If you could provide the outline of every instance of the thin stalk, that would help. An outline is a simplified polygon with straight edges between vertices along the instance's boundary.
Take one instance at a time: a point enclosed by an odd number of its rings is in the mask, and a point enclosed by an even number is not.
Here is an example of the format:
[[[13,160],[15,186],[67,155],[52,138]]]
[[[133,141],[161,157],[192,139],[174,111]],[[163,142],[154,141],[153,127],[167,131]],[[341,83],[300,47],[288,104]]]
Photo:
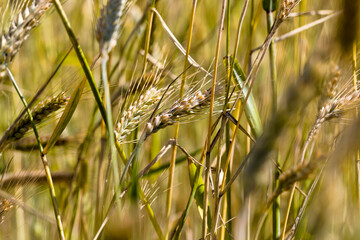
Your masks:
[[[276,50],[275,45],[273,39],[270,43],[269,49],[270,61],[271,83],[272,83],[272,100],[273,110],[276,111],[277,111],[277,80],[276,61]],[[274,21],[272,13],[267,13],[267,28],[269,33],[271,30],[271,28],[274,23]]]
[[[297,215],[291,228],[290,232],[286,238],[288,240],[293,239],[294,234],[296,233],[297,229],[307,207],[310,199],[311,198],[314,191],[326,166],[328,159],[327,159],[315,179],[312,183],[303,201],[301,206],[298,211]]]
[[[148,200],[147,200],[145,195],[142,189],[139,184],[138,188],[139,190],[139,194],[140,198],[145,205],[145,207],[151,222],[160,240],[164,240],[165,239],[160,226],[156,218]]]
[[[196,8],[197,4],[197,0],[193,0],[193,3],[191,17],[190,21],[189,32],[187,41],[187,45],[184,63],[184,69],[183,67],[184,75],[183,73],[180,89],[179,98],[180,100],[183,96],[186,77],[186,70],[188,66],[188,59],[190,52],[191,43],[193,31],[195,16]],[[170,163],[169,173],[168,186],[168,190],[166,206],[166,222],[168,225],[170,216],[173,187],[173,183],[175,168],[176,159],[177,147],[176,145],[173,145],[172,149],[172,153]],[[179,131],[179,123],[176,123],[174,127],[174,138],[176,142],[178,137]],[[168,235],[168,226],[166,229],[166,238]]]
[[[246,205],[247,209],[247,215],[248,213],[247,220],[247,226],[246,231],[247,229],[246,236],[246,240],[250,240],[251,238],[250,239],[251,235],[251,223],[250,225],[251,219],[251,196],[249,196],[249,199],[247,207]]]
[[[211,163],[210,162],[210,153],[211,155],[210,149],[211,143],[212,121],[214,108],[215,96],[215,90],[216,82],[218,67],[218,62],[220,51],[221,40],[224,23],[225,13],[227,1],[223,0],[220,21],[220,26],[219,26],[217,42],[215,55],[214,68],[211,91],[210,110],[209,117],[208,132],[207,141],[206,164],[205,184],[204,197],[204,202],[203,206],[204,206],[203,214],[202,235],[203,239],[206,239],[207,231],[207,210],[209,190],[209,180]],[[212,239],[216,237],[213,235],[210,238]]]
[[[232,162],[233,153],[233,149],[235,142],[235,138],[238,126],[240,122],[240,120],[239,120],[237,125],[233,131],[232,141],[230,145],[227,146],[227,156],[224,176],[220,189],[217,189],[217,195],[215,211],[215,221],[214,219],[215,224],[215,228],[216,228],[217,220],[219,214],[218,213],[220,209],[220,204],[223,188],[227,179],[229,179],[228,175],[228,171],[230,168],[230,162]],[[244,2],[244,6],[239,20],[237,31],[237,35],[235,43],[234,51],[230,69],[229,81],[231,82],[232,73],[235,65],[235,60],[237,53],[240,39],[240,35],[242,27],[242,25],[249,2],[249,0],[248,0]],[[246,83],[246,81],[243,86],[243,88],[245,87]],[[239,116],[242,112],[239,111]],[[232,195],[229,192],[228,196]],[[243,89],[239,90],[242,92]],[[245,103],[247,99],[246,97],[245,101]],[[231,201],[230,203],[229,207],[230,205],[231,207]],[[249,88],[249,92],[250,94],[250,90]],[[240,117],[237,118],[239,119],[241,118]],[[248,93],[247,98],[249,95]]]
[[[107,124],[106,113],[99,91],[97,87],[93,76],[90,68],[81,47],[72,29],[69,21],[63,9],[59,0],[53,0],[53,3],[61,19],[66,30],[70,40],[73,45],[75,51],[85,74],[93,94],[96,102],[98,106],[103,119],[106,124]]]
[[[142,74],[144,74],[146,72],[147,62],[147,55],[149,51],[150,45],[150,40],[152,28],[154,13],[154,11],[150,11],[150,13],[149,17],[147,30],[145,40],[145,46],[144,51],[145,51],[144,55],[143,70]],[[152,0],[151,9],[155,8],[156,0]]]
[[[357,48],[355,40],[353,44],[352,61],[352,66],[353,78],[353,82],[354,90],[356,91],[358,90],[358,86],[356,85],[358,85],[357,80],[358,82],[356,71],[357,73]]]
[[[231,0],[228,0],[226,11],[226,41],[225,54],[227,58],[226,71],[227,81],[226,94],[226,98],[224,99],[228,99],[228,96],[230,88],[231,81],[230,62],[230,26],[231,28],[230,22],[231,4]],[[224,200],[222,214],[221,214],[223,218],[225,223],[228,221],[226,220],[231,218],[231,198],[230,194],[226,194]],[[225,129],[225,143],[226,151],[227,153],[229,149],[230,133],[230,129],[229,124],[226,124]],[[225,225],[221,226],[220,233],[220,238],[218,239],[224,240],[225,238],[225,230],[226,225],[224,224]],[[217,199],[216,202],[220,205],[219,199],[219,195],[218,194],[216,195]],[[228,108],[228,104],[224,106],[224,110]],[[221,145],[219,142],[219,149]],[[231,232],[231,227],[230,227],[229,231]],[[229,226],[231,226],[231,222],[230,224],[229,222]],[[218,176],[215,177],[218,179]]]
[[[227,93],[226,99],[228,99],[228,96],[231,82],[230,61],[230,31],[231,23],[230,25],[231,9],[231,0],[228,0],[227,6],[226,23],[226,46],[225,53],[228,61],[226,67],[227,65],[227,90],[226,95]],[[231,218],[231,194],[227,194],[224,199],[222,215],[225,223],[227,222],[227,220]],[[230,129],[229,124],[226,124],[225,129],[225,141],[226,151],[227,153],[229,149],[230,135]],[[223,240],[225,239],[225,230],[226,225],[225,224],[221,227],[220,232],[220,239]],[[231,223],[230,221],[228,225],[229,226],[229,230],[231,233]],[[228,107],[227,104],[224,108],[224,109]],[[224,177],[229,178],[228,176],[224,176]],[[229,170],[228,169],[229,174],[231,174]],[[219,143],[219,147],[221,146]],[[215,197],[219,197],[218,195]]]
[[[151,222],[157,234],[159,239],[162,240],[166,239],[163,234],[159,223],[156,218],[154,213],[149,202],[146,197],[138,181],[135,182],[138,184],[137,188],[139,192],[140,193],[138,193],[141,200],[145,205],[145,208],[147,212]],[[118,141],[116,141],[116,148],[124,164],[126,164],[127,161],[127,157],[124,151]]]
[[[272,90],[272,109],[275,114],[277,110],[277,83],[276,60],[276,51],[274,41],[272,40],[269,47],[270,67],[271,76]],[[273,239],[276,240],[280,238],[281,231],[280,228],[280,195],[273,201]],[[272,12],[267,12],[267,27],[269,33],[274,23]],[[279,170],[275,166],[274,172],[273,189],[276,189],[278,185],[278,178],[280,174]],[[275,156],[276,166],[280,165],[280,158],[279,151],[276,151]]]
[[[24,229],[24,231],[17,231],[17,235],[16,239],[21,240],[25,240],[25,235],[28,235],[28,231],[25,231],[28,229],[25,225],[25,219],[24,212],[22,209],[18,208],[15,212],[16,222],[16,229],[20,229],[20,228]],[[18,201],[25,202],[24,195],[24,186],[18,185],[20,186],[15,186],[14,190],[16,193],[20,193],[19,199],[20,200]],[[21,161],[14,161],[13,163],[14,170],[15,172],[20,171],[22,170],[22,159],[20,159]]]
[[[244,5],[242,13],[239,20],[237,31],[237,37],[235,43],[234,51],[233,55],[233,59],[231,63],[230,72],[232,73],[235,65],[235,57],[237,54],[240,38],[240,36],[242,25],[244,18],[249,2],[249,0],[248,0],[244,2]],[[224,176],[228,175],[228,171],[230,168],[230,162],[232,162],[233,152],[234,147],[235,143],[235,138],[238,127],[238,126],[234,126],[233,131],[233,133],[231,137],[231,142],[230,146],[228,146],[227,156],[225,169]],[[221,190],[220,194],[221,196],[224,189],[225,183],[226,178],[224,177],[223,181],[221,185]],[[239,107],[237,107],[238,115],[238,125],[241,124],[239,120],[242,112]],[[240,92],[242,92],[244,87],[246,86],[247,82],[245,82]],[[250,87],[247,96],[249,96],[250,92]],[[241,106],[240,101],[237,105]],[[230,80],[231,78],[233,74],[231,74],[230,75]],[[241,109],[242,110],[245,108],[243,107]]]
[[[224,224],[222,225],[220,229],[219,238],[220,240],[224,240],[225,239],[226,225],[227,219],[229,219],[228,214],[228,209],[232,208],[230,207],[232,206],[228,207],[228,200],[227,202],[228,194],[224,195],[224,199],[222,211],[221,215],[224,220]]]
[[[222,122],[221,126],[220,133],[218,148],[218,153],[216,165],[216,175],[214,184],[215,200],[215,205],[214,212],[213,217],[214,215],[214,219],[212,222],[212,231],[211,236],[215,237],[217,233],[217,222],[220,216],[221,202],[222,204],[221,199],[219,194],[220,192],[219,186],[220,180],[221,159],[221,149],[223,137],[222,138],[225,127],[226,122],[224,118],[222,118]]]
[[[254,9],[255,11],[254,4],[255,4],[253,0],[250,1],[252,1],[251,14],[250,26],[249,39],[249,44],[248,44],[245,56],[243,67],[243,69],[246,69],[247,76],[250,69],[252,64],[251,63],[251,59],[254,37],[255,39],[255,31],[260,18],[260,16],[262,12],[262,4],[263,3],[259,2],[255,13]]]
[[[192,203],[194,199],[195,195],[198,190],[198,188],[203,184],[199,180],[202,174],[203,168],[204,168],[205,154],[207,147],[206,142],[204,146],[205,147],[203,147],[199,162],[199,166],[196,170],[192,187],[189,199],[188,200],[187,205],[182,215],[176,225],[169,238],[170,239],[179,239],[180,237],[181,232],[185,222],[185,220],[189,212]],[[217,125],[217,124],[218,123],[214,124],[213,129],[215,129]]]
[[[288,205],[287,211],[285,216],[283,230],[281,236],[281,240],[284,240],[285,239],[285,235],[286,231],[287,223],[290,212],[291,207],[291,203],[293,198],[296,187],[296,184],[294,184],[294,185],[291,192]]]
[[[116,155],[114,150],[115,142],[112,119],[112,114],[111,99],[108,80],[107,75],[107,62],[108,58],[103,56],[102,58],[101,65],[101,70],[102,80],[104,88],[105,99],[106,105],[106,118],[108,122],[107,127],[108,132],[109,136],[109,142],[110,154],[111,158],[110,160],[112,164],[113,171],[114,177],[114,183],[115,199],[120,199],[118,198],[120,195],[120,191],[118,163],[116,159]]]
[[[143,175],[143,177],[149,177],[155,174],[157,174],[164,170],[168,169],[170,166],[170,162],[167,162],[155,168],[150,169],[150,170]],[[181,164],[183,162],[184,162],[189,158],[186,156],[181,156],[176,159],[176,165]],[[202,150],[200,149],[198,149],[188,154],[192,155],[190,156],[195,156],[197,154]]]
[[[149,218],[153,225],[158,235],[158,238],[162,240],[165,239],[161,230],[160,225],[157,220],[152,210],[150,205],[145,196],[141,187],[138,185],[137,188],[139,191],[139,195],[141,200],[145,203]],[[114,195],[109,205],[110,206],[107,211],[105,215],[106,216],[102,223],[100,227],[97,231],[95,235],[94,240],[98,239],[105,226],[109,220],[109,215],[111,211],[116,205],[116,200]],[[118,152],[124,164],[127,164],[129,160],[128,159],[124,151],[120,145],[120,144],[117,140],[115,144],[115,145]],[[129,189],[129,185],[123,192],[122,195]],[[137,184],[139,184],[138,180]],[[144,196],[144,198],[141,197]]]
[[[357,81],[358,81],[356,72],[357,70],[357,48],[355,40],[353,43],[352,62],[353,81],[354,91],[357,91],[358,89],[358,85]],[[357,181],[357,196],[359,205],[360,207],[360,150],[357,150],[356,154],[355,165]],[[356,119],[358,116],[358,110],[356,107]]]
[[[243,113],[245,108],[244,107],[250,95],[251,91],[252,88],[255,81],[255,77],[260,67],[261,62],[262,62],[266,52],[269,46],[268,41],[268,39],[272,39],[273,35],[273,32],[272,34],[268,36],[264,43],[262,52],[258,54],[258,56],[256,59],[254,66],[250,71],[248,76],[244,84],[244,86],[249,82],[247,81],[251,80],[249,89],[248,93],[244,99],[237,117],[237,119],[241,119],[241,117]],[[223,189],[219,195],[223,195],[228,190],[231,185],[235,180],[240,173],[243,168],[249,157],[249,155],[248,154],[246,158],[245,158],[240,166],[231,178],[228,183],[224,187],[225,181],[223,181],[221,188]],[[237,130],[240,123],[240,121],[238,121],[235,129],[233,133],[232,138],[229,154],[233,151],[235,140]],[[227,171],[230,162],[230,155],[228,157],[226,164],[225,171]],[[236,104],[238,102],[237,101],[240,96],[240,94],[235,101]],[[252,72],[253,73],[255,74],[251,77]],[[226,172],[224,174],[225,175],[228,173]],[[242,92],[242,88],[240,92]]]
[[[78,210],[78,206],[80,202],[79,193],[80,190],[78,189],[76,189],[76,194],[74,198],[74,207],[73,214],[72,214],[68,230],[67,235],[67,239],[70,240],[71,240],[72,236],[73,236],[72,233],[74,225]]]
[[[15,89],[25,108],[27,108],[27,113],[31,122],[34,133],[39,149],[41,158],[44,168],[45,171],[48,184],[54,211],[57,226],[60,239],[65,239],[64,231],[63,228],[60,213],[57,204],[56,199],[56,195],[55,190],[52,179],[50,169],[48,165],[47,159],[45,154],[43,154],[43,147],[36,127],[32,117],[31,112],[25,99],[12,74],[10,70],[6,67],[7,72],[12,83]]]
[[[183,227],[185,223],[185,220],[190,210],[190,208],[195,197],[196,192],[199,186],[198,184],[199,182],[199,178],[200,178],[203,171],[203,165],[205,158],[205,153],[207,146],[204,146],[204,148],[200,158],[200,164],[201,164],[197,169],[195,174],[194,181],[191,191],[185,210],[179,220],[175,228],[169,237],[169,239],[173,239],[177,240],[180,239],[180,235]]]
[[[276,20],[271,30],[262,44],[261,49],[256,58],[250,70],[242,88],[239,92],[241,93],[246,85],[250,81],[249,89],[244,100],[243,101],[242,106],[239,112],[237,119],[241,119],[244,109],[244,107],[250,95],[253,85],[255,81],[255,78],[259,70],[260,66],[269,47],[270,43],[273,38],[276,31],[282,22],[282,20]],[[221,188],[223,189],[220,195],[222,195],[228,190],[230,186],[235,180],[240,173],[248,159],[250,155],[248,155],[237,170],[225,187],[224,188],[225,181],[223,181]],[[236,128],[232,136],[232,140],[230,148],[231,152],[234,146],[234,140],[236,136],[236,132],[241,121],[238,121]],[[238,102],[241,96],[239,93],[238,95],[234,102],[233,106],[231,112],[235,106]],[[225,171],[227,171],[227,167],[229,163],[229,157],[226,163]],[[226,177],[227,172],[223,173]]]
[[[263,226],[268,215],[268,209],[266,209],[264,214],[261,216],[257,229],[255,233],[255,235],[254,239],[257,240],[259,239],[259,237],[261,230],[262,226]]]
[[[40,88],[32,99],[28,104],[28,107],[21,112],[10,127],[11,128],[8,128],[2,137],[0,141],[0,151],[2,150],[4,143],[9,135],[9,134],[13,129],[22,117],[26,112],[28,108],[32,107],[35,102],[42,92],[43,92],[53,79],[56,74],[64,62],[66,60],[72,49],[72,47],[71,47],[62,59],[50,76],[46,81]]]

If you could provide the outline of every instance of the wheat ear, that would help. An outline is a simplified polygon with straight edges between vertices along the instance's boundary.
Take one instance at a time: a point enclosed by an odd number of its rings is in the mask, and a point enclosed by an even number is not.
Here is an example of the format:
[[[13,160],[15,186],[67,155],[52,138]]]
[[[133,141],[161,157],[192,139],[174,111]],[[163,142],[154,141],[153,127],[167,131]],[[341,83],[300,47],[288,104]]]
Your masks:
[[[31,112],[33,119],[34,123],[37,124],[45,120],[48,116],[66,105],[69,99],[63,92],[58,95],[50,98],[45,101],[41,102],[35,106]],[[6,141],[7,143],[21,139],[25,134],[31,127],[31,122],[28,115],[24,115],[22,119],[18,121],[18,122],[11,132],[10,132]]]
[[[3,199],[0,203],[0,223],[3,223],[5,216],[5,215],[9,210],[13,208],[13,204],[8,200],[7,199]]]
[[[279,181],[278,186],[274,191],[267,203],[267,206],[271,206],[270,205],[275,198],[276,198],[283,192],[290,189],[296,182],[305,180],[313,173],[316,168],[316,164],[311,162],[310,162],[306,164],[304,164],[300,163],[296,168],[286,171],[279,176]]]
[[[134,102],[122,115],[116,126],[114,131],[117,141],[122,142],[133,130],[140,122],[146,113],[148,113],[148,109],[159,101],[161,97],[162,91],[154,87],[149,89]]]
[[[209,106],[211,94],[211,88],[202,92],[198,91],[194,94],[188,96],[172,105],[169,109],[160,113],[150,120],[146,125],[146,138],[153,133],[157,132],[159,130],[175,123],[180,119],[194,114],[200,111]]]
[[[11,63],[13,59],[21,47],[23,43],[28,37],[32,29],[34,29],[39,23],[41,17],[45,12],[51,5],[49,1],[42,1],[34,0],[31,5],[25,8],[23,12],[17,14],[11,22],[8,31],[4,33],[0,36],[0,73],[4,74],[5,69],[5,65]]]
[[[308,137],[307,141],[311,141],[312,138],[317,135],[318,132],[323,122],[340,117],[348,111],[354,108],[354,107],[359,100],[360,98],[360,91],[353,91],[342,97],[337,99],[335,99],[326,104],[320,109],[319,114],[308,136]]]
[[[281,3],[278,15],[278,19],[281,21],[284,21],[289,15],[293,9],[301,0],[283,0]]]
[[[95,32],[96,37],[99,42],[100,46],[100,51],[103,55],[109,53],[116,45],[117,40],[119,36],[119,31],[121,23],[122,18],[124,15],[131,1],[129,0],[109,0],[105,6],[101,10],[101,15],[98,20]]]

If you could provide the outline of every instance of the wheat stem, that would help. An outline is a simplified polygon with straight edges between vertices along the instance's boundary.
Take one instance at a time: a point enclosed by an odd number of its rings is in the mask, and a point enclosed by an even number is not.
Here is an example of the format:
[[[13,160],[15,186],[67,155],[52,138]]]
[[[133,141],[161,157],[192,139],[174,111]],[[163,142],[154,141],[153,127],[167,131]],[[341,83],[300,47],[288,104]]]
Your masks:
[[[213,114],[214,110],[215,96],[215,90],[217,77],[218,67],[218,62],[220,53],[220,49],[222,33],[223,28],[227,1],[223,0],[222,4],[220,20],[220,25],[218,31],[218,35],[216,47],[214,65],[214,69],[211,89],[210,106],[209,119],[207,137],[206,160],[206,164],[204,197],[204,201],[202,231],[202,237],[206,240],[207,231],[206,227],[207,223],[207,210],[209,190],[210,165],[210,156],[211,152],[209,150],[211,143]],[[214,220],[210,239],[214,239],[216,232],[216,220]],[[220,159],[217,160],[220,161]]]
[[[150,11],[150,15],[149,16],[147,30],[145,40],[145,45],[144,52],[145,50],[144,57],[143,68],[142,75],[144,75],[146,71],[147,63],[147,55],[149,52],[150,44],[150,40],[152,28],[154,13],[154,11]],[[156,0],[152,0],[151,6],[150,9],[154,9],[156,4]]]
[[[116,159],[116,155],[114,149],[113,149],[115,145],[115,139],[113,127],[112,114],[111,98],[110,94],[109,85],[107,77],[107,58],[102,57],[101,67],[102,81],[103,81],[105,96],[106,106],[107,128],[109,136],[109,140],[110,154],[111,158],[110,160],[112,164],[114,177],[114,185],[115,195],[116,199],[119,199],[120,194],[119,183],[119,176],[118,163]]]
[[[171,205],[173,189],[173,183],[175,168],[176,155],[177,151],[177,146],[173,145],[170,162],[168,185],[168,187],[169,191],[168,191],[166,203],[166,237],[168,234],[168,228],[170,216],[171,209]],[[195,19],[195,15],[197,4],[197,0],[194,0],[192,6],[192,11],[190,20],[190,24],[187,42],[186,54],[185,55],[184,66],[183,70],[187,69],[188,62],[187,60],[190,54],[190,50],[193,31]],[[179,96],[181,99],[183,96],[186,76],[186,72],[185,72],[182,77]],[[176,142],[179,134],[179,127],[180,127],[178,123],[176,123],[175,125],[174,134],[174,138]]]
[[[63,92],[58,95],[54,97],[50,98],[43,102],[41,102],[35,106],[31,112],[27,107],[27,111],[31,113],[32,117],[31,119],[28,114],[26,115],[18,121],[14,127],[9,129],[7,138],[5,140],[4,145],[13,141],[16,141],[22,138],[26,133],[32,126],[32,123],[37,124],[45,120],[50,114],[55,112],[66,105],[69,99]]]
[[[55,190],[52,179],[50,169],[48,165],[47,159],[45,154],[43,154],[43,147],[37,130],[31,113],[29,109],[27,109],[27,113],[31,123],[38,145],[42,161],[46,175],[47,180],[49,187],[52,202],[58,230],[59,235],[60,239],[65,239],[65,237],[63,227],[59,210],[57,204],[56,199],[56,195]],[[22,94],[20,89],[17,84],[10,70],[6,67],[9,77],[25,108],[29,107],[28,106],[26,101]]]
[[[69,21],[63,9],[59,0],[52,0],[66,30],[70,40],[74,48],[80,63],[82,67],[87,79],[93,94],[96,102],[100,110],[101,115],[104,120],[104,121],[107,125],[106,111],[103,104],[99,91],[97,87],[93,76],[91,70],[87,61],[80,45],[72,29]]]

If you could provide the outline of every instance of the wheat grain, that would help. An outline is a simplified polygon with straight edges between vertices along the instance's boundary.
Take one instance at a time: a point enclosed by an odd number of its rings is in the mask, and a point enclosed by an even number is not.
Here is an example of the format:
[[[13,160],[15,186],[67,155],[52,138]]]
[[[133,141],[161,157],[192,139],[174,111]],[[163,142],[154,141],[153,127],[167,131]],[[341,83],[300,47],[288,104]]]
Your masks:
[[[160,113],[153,118],[146,125],[146,132],[147,136],[151,135],[159,130],[175,123],[180,119],[194,114],[200,111],[208,106],[210,102],[211,92],[211,88],[202,92],[198,91],[194,94],[188,96],[172,105],[169,109]]]
[[[34,123],[37,124],[45,120],[50,114],[55,112],[66,105],[69,99],[63,92],[58,95],[50,98],[43,102],[38,103],[31,112],[33,119]],[[25,134],[31,127],[31,122],[28,115],[24,115],[22,119],[18,121],[18,122],[11,132],[9,133],[8,137],[5,142],[7,143],[11,142],[16,141],[22,138]]]
[[[360,100],[360,91],[353,91],[346,94],[346,95],[339,98],[336,98],[330,101],[321,108],[319,112],[318,116],[310,132],[306,141],[307,142],[311,141],[314,136],[316,136],[321,126],[324,122],[332,119],[341,117],[343,115],[355,107],[357,102]]]
[[[283,21],[288,17],[292,10],[301,0],[283,0],[280,6],[278,18],[281,21]]]
[[[1,34],[0,39],[0,75],[4,75],[5,71],[5,65],[10,64],[17,53],[20,49],[23,43],[28,37],[30,33],[39,23],[41,17],[45,12],[51,5],[49,1],[40,1],[34,0],[31,5],[25,8],[23,12],[18,13],[10,23],[10,26],[7,32]]]
[[[124,15],[131,1],[129,0],[109,0],[105,6],[101,10],[101,15],[98,20],[95,32],[96,38],[99,42],[100,46],[100,51],[103,56],[106,56],[116,45],[117,40],[119,36],[119,31],[121,23],[122,18]]]
[[[133,130],[140,122],[142,119],[149,111],[147,111],[150,107],[156,104],[160,99],[163,91],[153,87],[148,90],[135,101],[122,115],[114,130],[117,141],[122,142]]]
[[[283,192],[290,189],[296,182],[306,180],[313,173],[316,168],[316,163],[308,162],[310,163],[304,164],[300,163],[297,167],[284,172],[279,177],[278,187],[275,189],[273,193],[269,199],[267,203],[267,206],[271,206],[270,205],[275,198],[276,198]]]
[[[0,203],[0,223],[3,223],[4,221],[5,215],[9,210],[13,208],[13,204],[8,200],[7,199],[3,199]]]

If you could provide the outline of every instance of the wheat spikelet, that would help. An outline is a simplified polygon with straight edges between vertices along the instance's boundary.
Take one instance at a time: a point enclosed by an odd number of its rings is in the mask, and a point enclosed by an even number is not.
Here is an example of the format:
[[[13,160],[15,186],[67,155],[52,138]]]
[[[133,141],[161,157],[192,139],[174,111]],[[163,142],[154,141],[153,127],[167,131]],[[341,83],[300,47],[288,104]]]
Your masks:
[[[311,141],[315,138],[319,131],[323,123],[327,121],[332,119],[341,117],[345,112],[349,111],[355,107],[357,102],[360,100],[360,92],[353,89],[353,87],[349,87],[346,83],[345,86],[345,90],[340,93],[341,94],[336,94],[337,90],[338,80],[340,73],[337,69],[334,74],[334,78],[326,84],[327,86],[322,97],[319,102],[321,106],[314,124],[313,125],[304,144],[301,157],[301,162],[304,161],[307,148]]]
[[[100,46],[100,51],[103,56],[106,56],[116,45],[117,40],[119,36],[119,31],[121,23],[122,17],[125,13],[131,1],[129,0],[109,0],[106,5],[101,10],[101,15],[98,21],[95,32],[96,37],[99,42]]]
[[[162,94],[162,90],[152,87],[143,94],[122,114],[122,116],[116,126],[114,132],[117,140],[121,143],[131,132],[140,122],[144,115],[148,113],[147,109],[157,103],[160,99]]]
[[[278,18],[280,21],[284,21],[288,16],[291,13],[292,9],[302,0],[283,0],[280,6]]]
[[[335,99],[338,91],[338,84],[340,75],[340,71],[338,66],[335,66],[335,67],[332,72],[332,79],[328,81],[324,84],[324,89],[318,104],[318,108],[319,110],[330,101],[332,100],[330,99]]]
[[[340,71],[336,68],[333,74],[334,76],[331,81],[330,80],[327,84],[326,90],[325,97],[329,99],[333,99],[336,95],[337,89],[336,90],[340,74]]]
[[[35,124],[39,123],[46,119],[51,113],[53,113],[66,105],[69,99],[63,92],[58,95],[50,98],[43,102],[41,102],[37,105],[34,108],[31,112],[33,119]],[[22,138],[25,134],[31,127],[31,122],[29,117],[26,113],[22,119],[18,121],[18,122],[11,132],[9,133],[8,137],[5,142],[10,143],[8,142],[16,141]]]
[[[360,91],[355,90],[357,91],[351,91],[345,95],[339,98],[336,98],[331,100],[320,109],[318,116],[310,132],[306,141],[308,142],[311,141],[314,136],[316,136],[321,126],[324,122],[332,119],[341,117],[344,114],[354,108],[360,99]]]
[[[31,5],[25,8],[24,11],[14,16],[14,18],[11,22],[8,31],[0,35],[0,74],[4,75],[5,65],[11,63],[13,59],[21,47],[23,43],[28,37],[32,29],[34,29],[39,23],[41,17],[45,12],[51,5],[49,1],[42,1],[34,0]]]
[[[296,182],[305,180],[313,173],[316,168],[316,164],[311,162],[310,162],[306,164],[299,164],[296,168],[286,171],[279,176],[279,179],[278,186],[274,191],[267,203],[267,206],[271,206],[270,205],[274,199],[278,197],[281,193],[290,189]]]
[[[211,93],[211,89],[203,91],[197,91],[196,93],[189,96],[179,101],[174,104],[167,110],[160,113],[154,117],[151,121],[146,124],[146,132],[147,136],[151,135],[159,130],[175,123],[180,119],[194,114],[200,111],[208,106],[210,102]]]
[[[5,215],[9,210],[13,208],[13,204],[8,200],[7,199],[3,199],[0,203],[0,223],[3,223],[5,216]]]

